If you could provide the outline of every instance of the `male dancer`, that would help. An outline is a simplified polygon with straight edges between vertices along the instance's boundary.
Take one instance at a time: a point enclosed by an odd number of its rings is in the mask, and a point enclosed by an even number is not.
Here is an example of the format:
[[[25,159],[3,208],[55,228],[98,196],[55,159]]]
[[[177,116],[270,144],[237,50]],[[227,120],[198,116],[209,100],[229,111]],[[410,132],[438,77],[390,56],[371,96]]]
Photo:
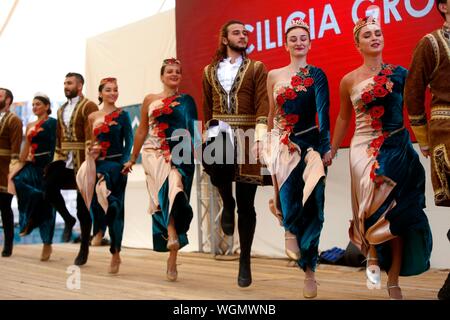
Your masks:
[[[239,265],[238,286],[245,287],[250,285],[252,281],[250,265],[251,248],[256,224],[256,215],[254,203],[257,186],[264,183],[260,164],[251,164],[249,146],[255,144],[254,150],[258,159],[260,141],[267,130],[267,119],[269,108],[266,84],[267,72],[263,62],[250,60],[246,55],[246,51],[248,44],[248,34],[242,22],[234,20],[228,22],[220,30],[219,47],[212,63],[205,67],[203,77],[203,103],[204,119],[207,128],[220,124],[225,123],[233,129],[255,130],[254,136],[251,136],[249,141],[240,144],[241,155],[245,156],[245,163],[237,164],[234,157],[226,165],[216,164],[204,164],[205,170],[210,176],[212,182],[219,190],[224,206],[221,218],[222,228],[225,234],[232,235],[234,231],[234,218],[235,201],[232,194],[232,181],[236,181],[236,198],[238,217],[238,228],[241,251]],[[233,150],[239,143],[229,139],[229,135],[224,133],[221,137],[225,137],[222,149]],[[266,178],[270,180],[270,175]]]
[[[4,234],[4,246],[1,254],[4,258],[12,255],[14,232],[14,219],[13,212],[11,208],[12,194],[8,193],[8,177],[10,170],[19,160],[20,149],[22,140],[22,121],[9,109],[13,102],[13,93],[8,89],[4,88],[0,88],[0,208]]]
[[[46,184],[45,195],[47,199],[52,205],[61,215],[65,221],[65,227],[63,237],[64,241],[70,241],[73,226],[76,221],[70,214],[65,204],[64,199],[61,194],[61,189],[76,189],[76,173],[85,158],[85,149],[88,148],[91,142],[91,130],[89,126],[88,119],[89,114],[98,110],[97,105],[83,96],[82,91],[84,83],[84,79],[82,75],[77,73],[67,73],[64,83],[64,92],[68,100],[58,111],[57,135],[54,161],[47,167],[46,174]],[[81,232],[81,243],[79,253],[75,260],[75,265],[84,265],[87,261],[89,250],[89,243],[92,223],[89,211],[86,207],[80,192],[77,192],[77,216],[80,222]]]

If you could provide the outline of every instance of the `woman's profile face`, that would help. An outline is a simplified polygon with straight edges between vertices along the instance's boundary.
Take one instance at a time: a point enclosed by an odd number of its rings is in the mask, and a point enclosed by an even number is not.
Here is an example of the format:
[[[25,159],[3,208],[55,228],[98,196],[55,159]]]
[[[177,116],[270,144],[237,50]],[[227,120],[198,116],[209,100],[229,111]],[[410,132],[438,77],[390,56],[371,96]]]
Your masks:
[[[285,46],[287,51],[289,52],[291,56],[297,57],[306,56],[311,48],[311,43],[308,32],[303,28],[297,27],[289,31],[286,36],[286,42]]]
[[[50,105],[47,105],[40,100],[38,99],[33,99],[32,106],[32,110],[34,114],[38,117],[39,117],[45,114],[48,114],[48,110],[50,107]]]

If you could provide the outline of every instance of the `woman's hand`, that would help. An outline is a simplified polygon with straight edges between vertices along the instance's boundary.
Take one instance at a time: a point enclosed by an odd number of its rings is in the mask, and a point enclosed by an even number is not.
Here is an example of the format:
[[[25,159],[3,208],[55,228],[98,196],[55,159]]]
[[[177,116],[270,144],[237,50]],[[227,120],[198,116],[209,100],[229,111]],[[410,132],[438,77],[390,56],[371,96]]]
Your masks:
[[[99,156],[101,152],[102,149],[100,145],[96,144],[95,144],[91,146],[90,146],[87,151],[88,155],[95,159],[96,160]]]
[[[132,172],[132,167],[135,163],[133,161],[130,161],[126,162],[123,166],[123,168],[121,172],[123,175],[127,175],[128,173]]]
[[[327,152],[326,152],[323,157],[322,159],[324,166],[330,166],[332,164],[333,154],[332,156],[332,152],[331,150]]]

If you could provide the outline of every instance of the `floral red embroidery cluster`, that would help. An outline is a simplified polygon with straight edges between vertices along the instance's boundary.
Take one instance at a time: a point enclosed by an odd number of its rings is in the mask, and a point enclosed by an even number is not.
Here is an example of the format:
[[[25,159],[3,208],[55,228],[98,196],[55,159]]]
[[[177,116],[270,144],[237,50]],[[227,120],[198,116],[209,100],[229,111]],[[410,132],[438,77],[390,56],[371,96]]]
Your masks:
[[[180,104],[178,101],[174,101],[180,96],[176,95],[178,96],[173,96],[166,98],[162,100],[162,105],[154,110],[152,112],[150,121],[150,125],[152,129],[153,134],[158,137],[160,141],[161,151],[164,157],[166,162],[170,162],[170,148],[166,138],[167,138],[165,130],[169,129],[169,124],[165,122],[161,122],[156,119],[163,115],[169,115],[173,113],[173,109],[172,108]]]
[[[41,128],[43,124],[47,119],[42,119],[44,120],[41,120],[35,125],[33,129],[31,129],[28,135],[28,140],[30,144],[30,153],[33,158],[38,147],[38,144],[32,142],[33,138],[37,136],[39,132],[43,131],[45,129]]]
[[[302,92],[307,92],[307,89],[314,84],[314,79],[310,75],[308,68],[301,68],[291,79],[290,87],[281,87],[277,90],[276,95],[277,108],[276,110],[275,121],[281,126],[283,133],[281,140],[282,143],[288,146],[290,153],[297,149],[294,144],[289,140],[289,136],[293,131],[293,127],[299,120],[299,115],[295,114],[286,114],[282,106],[288,100],[293,100]]]
[[[383,65],[379,75],[373,77],[373,83],[369,83],[362,91],[361,98],[356,104],[357,112],[368,114],[370,117],[370,123],[376,137],[370,142],[367,149],[367,153],[369,157],[378,157],[380,148],[383,144],[385,139],[389,136],[389,132],[382,132],[382,123],[381,118],[385,112],[384,106],[373,104],[378,98],[382,98],[391,93],[394,83],[389,78],[393,73],[393,71],[397,66],[392,65]],[[376,170],[380,167],[378,162],[376,159],[372,166],[370,174],[370,178],[376,185],[378,187],[385,182],[383,178],[376,174]]]
[[[111,145],[110,141],[101,139],[100,134],[105,133],[105,134],[110,132],[110,126],[118,124],[115,120],[119,117],[121,110],[117,110],[113,112],[104,116],[104,122],[99,125],[95,128],[93,132],[96,140],[99,145],[100,145],[101,149],[101,157],[106,157],[108,149]]]

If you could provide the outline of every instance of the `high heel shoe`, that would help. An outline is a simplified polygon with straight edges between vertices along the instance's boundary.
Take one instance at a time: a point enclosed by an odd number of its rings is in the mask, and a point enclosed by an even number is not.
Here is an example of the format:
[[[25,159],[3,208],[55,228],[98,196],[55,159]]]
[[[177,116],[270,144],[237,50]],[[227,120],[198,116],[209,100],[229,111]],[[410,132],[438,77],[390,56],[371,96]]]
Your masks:
[[[169,271],[169,259],[167,262],[167,268],[166,275],[168,280],[172,282],[176,281],[177,279],[177,275],[178,275],[176,267],[176,264],[175,267],[175,271]]]
[[[398,285],[387,285],[388,294],[390,298],[390,300],[403,300],[403,298],[400,286]],[[398,296],[391,295],[391,289],[395,289],[393,288],[398,288],[399,290],[400,291]]]
[[[119,272],[119,268],[121,263],[120,255],[118,258],[113,256],[112,255],[110,265],[108,269],[108,273],[112,274],[116,274]]]
[[[296,236],[292,234],[289,235],[287,231],[285,234],[285,252],[288,257],[292,260],[297,261],[299,260],[301,256],[300,253],[300,249],[299,249]]]
[[[316,280],[308,277],[309,278],[305,278],[304,283],[303,293],[304,297],[309,299],[314,298],[317,296],[317,284],[318,284]]]
[[[381,273],[380,269],[378,265],[369,265],[369,261],[378,261],[378,259],[377,258],[373,258],[368,254],[366,261],[366,274],[367,278],[371,283],[375,285],[379,285],[381,282]]]

